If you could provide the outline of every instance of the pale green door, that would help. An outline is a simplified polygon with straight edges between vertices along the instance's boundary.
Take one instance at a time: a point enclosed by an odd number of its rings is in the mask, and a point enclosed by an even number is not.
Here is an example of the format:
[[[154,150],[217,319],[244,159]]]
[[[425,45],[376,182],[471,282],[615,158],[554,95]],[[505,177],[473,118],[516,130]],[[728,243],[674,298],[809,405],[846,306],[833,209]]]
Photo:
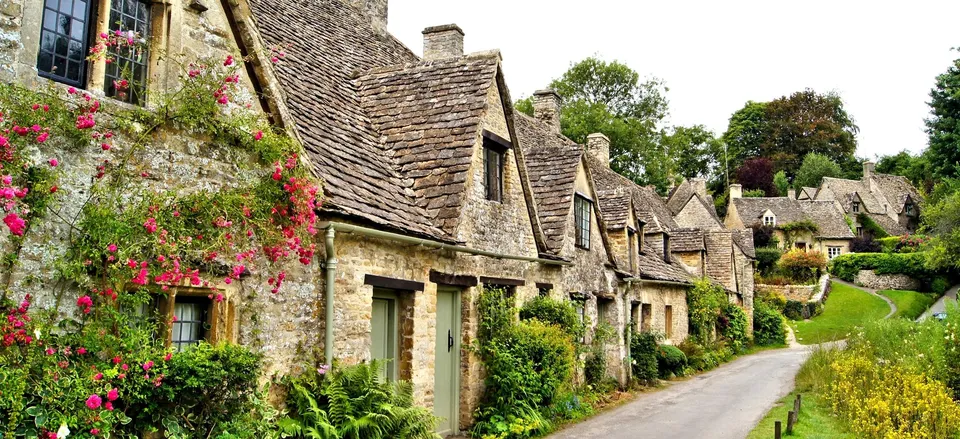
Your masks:
[[[397,333],[396,296],[390,292],[375,290],[372,305],[372,311],[371,322],[372,326],[371,339],[371,355],[374,360],[383,360],[383,369],[380,377],[392,381],[397,379]]]
[[[458,432],[460,356],[460,320],[461,314],[460,291],[453,289],[439,289],[437,294],[436,331],[435,383],[434,392],[434,414],[442,419],[438,428],[438,433],[442,435],[454,434]]]

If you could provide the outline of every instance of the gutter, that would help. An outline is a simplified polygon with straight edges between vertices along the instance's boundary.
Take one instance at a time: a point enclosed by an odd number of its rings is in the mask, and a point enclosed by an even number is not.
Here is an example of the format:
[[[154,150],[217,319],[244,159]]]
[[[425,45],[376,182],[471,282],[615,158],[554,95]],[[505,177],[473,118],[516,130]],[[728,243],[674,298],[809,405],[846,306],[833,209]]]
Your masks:
[[[685,287],[689,287],[694,286],[690,283],[679,282],[673,281],[660,280],[637,278],[639,277],[630,277],[623,280],[629,284],[637,282],[642,284],[645,283],[657,284],[679,286]]]
[[[326,363],[331,363],[333,358],[333,344],[334,334],[333,330],[334,312],[334,288],[337,264],[335,240],[336,232],[353,233],[366,236],[425,247],[499,259],[514,260],[558,266],[573,266],[571,262],[524,256],[504,254],[462,246],[443,243],[438,241],[413,237],[409,236],[355,225],[331,221],[320,224],[318,228],[326,230],[325,239],[326,260],[325,265],[326,276],[325,311],[324,355]]]

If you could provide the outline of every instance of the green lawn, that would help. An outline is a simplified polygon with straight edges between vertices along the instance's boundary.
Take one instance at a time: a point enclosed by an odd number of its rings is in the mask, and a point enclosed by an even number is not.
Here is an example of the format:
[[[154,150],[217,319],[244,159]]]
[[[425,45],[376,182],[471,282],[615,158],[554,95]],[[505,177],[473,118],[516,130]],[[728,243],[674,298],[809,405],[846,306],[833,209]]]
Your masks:
[[[787,412],[793,409],[793,402],[796,396],[796,392],[792,392],[774,406],[750,433],[746,439],[770,439],[774,437],[774,421],[781,421],[783,437],[798,437],[808,439],[855,439],[854,435],[844,432],[841,424],[830,412],[829,404],[813,394],[807,393],[802,394],[802,404],[798,421],[794,428],[793,436],[786,436],[786,426]]]
[[[901,317],[913,320],[917,318],[933,304],[939,297],[934,293],[923,293],[914,291],[900,290],[883,290],[878,293],[889,298],[894,302],[898,309],[893,318]]]
[[[799,344],[814,344],[842,339],[846,338],[853,328],[869,321],[881,319],[889,313],[890,309],[885,301],[862,290],[837,283],[832,283],[831,290],[822,314],[810,320],[789,322],[795,333]]]

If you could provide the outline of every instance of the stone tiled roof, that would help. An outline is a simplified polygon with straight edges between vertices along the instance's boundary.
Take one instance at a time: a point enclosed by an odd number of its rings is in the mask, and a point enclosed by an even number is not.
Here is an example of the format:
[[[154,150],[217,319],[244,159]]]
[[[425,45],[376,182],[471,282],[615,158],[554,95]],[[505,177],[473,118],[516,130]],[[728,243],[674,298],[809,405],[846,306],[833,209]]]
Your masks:
[[[588,154],[585,158],[599,193],[622,192],[629,193],[632,198],[635,212],[637,219],[645,223],[643,233],[660,233],[679,228],[663,200],[652,188],[639,186],[634,182],[618,174]],[[609,206],[615,216],[626,216],[627,205],[623,205],[618,208],[614,206]],[[608,215],[608,211],[603,211],[604,217]],[[619,208],[620,212],[616,212]]]
[[[704,251],[704,230],[697,228],[683,228],[672,230],[670,234],[670,243],[671,251],[685,252],[700,251]]]
[[[525,115],[518,114],[515,119],[516,132],[524,151],[529,179],[537,205],[537,210],[548,250],[556,253],[561,249],[571,206],[577,172],[583,152],[583,147],[548,129],[540,122]],[[603,200],[601,196],[600,207],[606,217],[606,212],[603,208]]]
[[[885,231],[892,236],[897,236],[909,233],[907,229],[889,216],[882,214],[869,214],[868,212],[867,216],[871,219]]]
[[[692,284],[692,278],[690,274],[680,266],[679,262],[673,261],[668,265],[663,259],[662,256],[652,252],[644,251],[639,254],[638,260],[639,278],[646,279]]]
[[[289,108],[316,174],[324,180],[325,210],[347,214],[384,226],[440,238],[446,234],[430,221],[431,216],[416,200],[412,180],[403,177],[396,159],[386,151],[361,102],[358,83],[353,80],[356,73],[386,66],[419,62],[418,58],[400,42],[391,36],[375,31],[361,12],[337,0],[317,0],[309,2],[292,2],[276,0],[249,0],[249,6],[266,45],[286,45],[292,36],[299,38],[289,50],[284,61],[274,66]]]
[[[732,229],[734,241],[747,257],[754,258],[756,257],[754,241],[753,240],[753,229],[737,229],[733,230]]]
[[[858,196],[862,204],[861,208],[871,213],[884,213],[885,210],[882,203],[874,195],[871,191],[869,185],[860,180],[853,180],[824,177],[817,199],[835,200],[839,201],[847,212],[851,211],[851,204]],[[829,192],[823,190],[829,188]]]
[[[798,202],[805,215],[818,226],[817,236],[822,238],[851,239],[855,237],[843,214],[832,201],[820,201],[802,200]]]
[[[691,197],[695,195],[695,190],[692,184],[688,180],[684,180],[681,184],[671,189],[670,193],[668,195],[668,200],[666,204],[669,209],[675,215],[679,213],[687,203]]]
[[[631,197],[628,192],[619,190],[606,191],[598,192],[599,206],[604,215],[607,225],[608,230],[620,230],[625,228],[629,219],[629,210],[631,207]],[[636,227],[634,224],[630,227]]]
[[[786,197],[759,197],[753,198],[750,197],[746,198],[739,198],[731,200],[734,204],[741,219],[746,227],[762,222],[761,216],[768,210],[774,213],[777,218],[777,223],[786,223],[800,221],[806,218],[800,209],[800,205],[797,202]]]
[[[801,190],[799,199],[805,199],[800,197],[806,197],[806,199],[815,199],[818,189],[814,187],[802,187]]]
[[[452,235],[460,218],[460,209],[465,193],[466,175],[470,165],[489,89],[494,83],[499,61],[496,56],[465,57],[412,63],[374,70],[356,80],[362,107],[378,132],[387,157],[391,157],[401,176],[411,181],[414,198],[435,226]]]
[[[905,178],[901,176],[873,173],[871,176],[882,194],[896,214],[902,213],[906,202],[908,198],[912,199],[914,203],[919,203],[921,199],[920,195],[916,188]]]

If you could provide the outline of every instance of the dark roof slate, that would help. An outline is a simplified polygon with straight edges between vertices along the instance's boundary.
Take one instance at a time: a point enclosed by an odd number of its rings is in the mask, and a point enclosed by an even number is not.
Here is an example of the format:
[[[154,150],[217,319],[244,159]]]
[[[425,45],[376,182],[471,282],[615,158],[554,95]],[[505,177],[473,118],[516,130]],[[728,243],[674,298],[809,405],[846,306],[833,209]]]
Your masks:
[[[607,166],[588,154],[585,156],[587,164],[595,182],[597,191],[605,193],[621,191],[630,193],[633,201],[634,210],[638,220],[644,222],[644,233],[662,233],[679,227],[674,220],[672,215],[662,199],[652,188],[639,186],[634,182],[623,176],[616,173]],[[630,209],[626,205],[618,207],[619,210]],[[623,216],[625,212],[620,212],[613,215]],[[602,213],[607,216],[607,210]]]
[[[786,223],[800,221],[806,218],[796,200],[793,200],[786,197],[748,197],[746,198],[737,198],[732,200],[742,221],[746,227],[762,222],[761,217],[769,209],[777,218],[777,223]]]
[[[797,202],[799,203],[804,214],[818,226],[817,236],[823,238],[851,239],[855,237],[848,224],[843,213],[839,210],[834,202],[830,201],[820,201],[802,200]]]
[[[885,174],[879,174],[875,173],[870,175],[876,183],[879,190],[890,205],[893,210],[896,214],[902,213],[906,202],[908,198],[912,199],[914,203],[918,203],[922,200],[919,192],[907,179],[901,176]]]
[[[576,177],[583,151],[583,147],[548,129],[540,122],[525,115],[518,114],[515,118],[515,129],[524,153],[529,180],[537,205],[537,211],[545,237],[547,249],[557,254],[562,247],[573,196]]]
[[[705,249],[704,244],[704,233],[703,229],[697,228],[682,228],[670,231],[670,243],[671,251],[684,252],[702,251]]]
[[[753,229],[732,229],[734,241],[747,257],[754,258],[756,257],[754,240],[753,239]]]
[[[638,269],[640,278],[645,279],[692,284],[692,276],[685,270],[674,260],[669,264],[664,261],[661,255],[647,251],[642,251],[638,256]]]

